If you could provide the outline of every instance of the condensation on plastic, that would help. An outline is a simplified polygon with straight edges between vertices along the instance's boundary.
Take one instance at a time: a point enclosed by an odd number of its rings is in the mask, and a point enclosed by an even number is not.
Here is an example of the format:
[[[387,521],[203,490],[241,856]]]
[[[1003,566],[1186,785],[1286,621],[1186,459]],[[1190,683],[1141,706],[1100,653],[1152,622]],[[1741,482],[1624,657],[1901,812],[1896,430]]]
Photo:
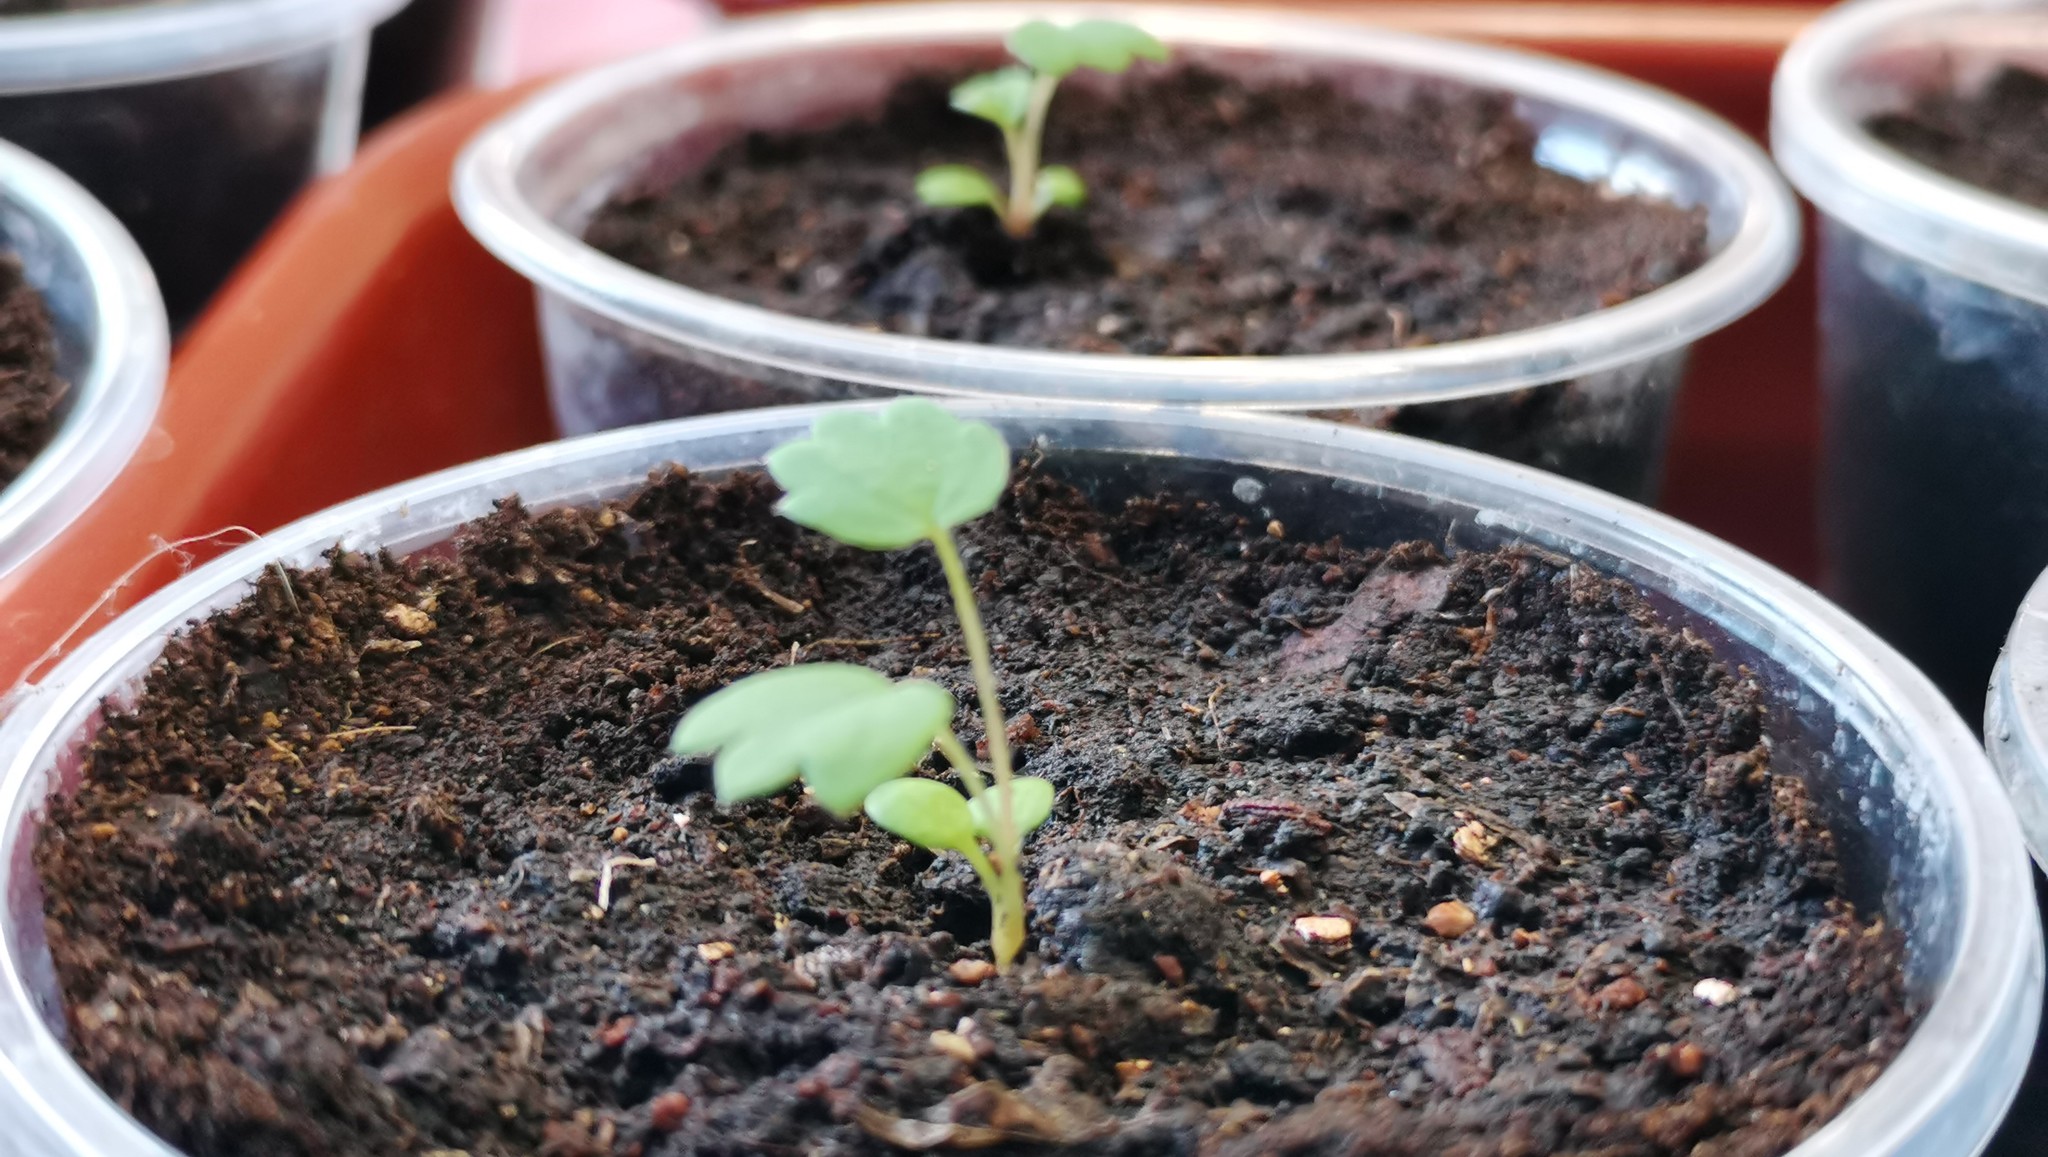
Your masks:
[[[8,573],[46,544],[110,484],[134,453],[156,416],[167,372],[169,337],[163,305],[146,261],[121,226],[74,181],[20,149],[0,141],[0,250],[20,259],[28,281],[44,297],[55,328],[59,372],[70,385],[52,441],[19,477],[0,491],[0,576]]]
[[[1999,197],[1928,169],[1869,137],[1859,126],[1872,115],[1905,107],[1921,92],[1981,87],[2005,63],[2048,69],[2048,3],[1939,0],[1868,0],[1835,9],[1815,23],[1786,53],[1773,87],[1773,140],[1778,159],[1796,186],[1820,208],[1822,375],[1825,433],[1821,492],[1825,588],[1927,670],[1973,716],[2014,610],[2048,557],[2048,212]]]
[[[0,18],[0,137],[34,152],[78,179],[124,223],[155,267],[174,323],[188,322],[291,197],[313,177],[345,166],[354,153],[370,29],[407,0],[160,0],[126,7]]]
[[[2048,866],[2048,572],[2043,573],[2022,603],[1991,678],[1984,723],[1985,741],[1994,767],[2004,781],[2035,861]]]
[[[1724,122],[1673,96],[1575,63],[1268,11],[957,4],[831,11],[738,22],[712,36],[572,79],[545,92],[480,135],[458,162],[454,197],[467,225],[491,251],[536,282],[555,418],[571,434],[690,414],[902,392],[1197,404],[1300,411],[1423,434],[1545,466],[1635,497],[1652,493],[1689,343],[1747,312],[1782,283],[1798,253],[1798,224],[1791,198],[1760,151]],[[579,240],[589,217],[615,190],[674,177],[746,131],[816,125],[874,111],[904,74],[984,64],[997,55],[1002,34],[1029,15],[1068,19],[1107,14],[1139,22],[1174,45],[1178,57],[1251,78],[1325,76],[1361,99],[1397,106],[1421,92],[1478,86],[1515,93],[1517,113],[1538,130],[1540,162],[1624,192],[1658,196],[1706,211],[1711,257],[1700,269],[1644,297],[1550,326],[1434,347],[1311,356],[1172,358],[1033,351],[874,332],[780,314],[680,286],[605,256]]]
[[[1591,488],[1471,452],[1340,425],[1238,411],[994,400],[952,403],[963,415],[990,420],[1052,470],[1104,498],[1168,487],[1285,524],[1308,539],[1337,534],[1360,546],[1428,536],[1462,549],[1531,542],[1636,582],[1672,622],[1693,629],[1763,686],[1776,767],[1799,771],[1828,816],[1859,902],[1908,936],[1912,981],[1930,1005],[1903,1052],[1867,1091],[1794,1152],[1797,1157],[1947,1157],[1974,1152],[1989,1136],[2016,1091],[2038,1027],[2042,989],[2042,932],[2030,914],[2027,852],[1996,780],[1971,732],[1922,675],[1846,615],[1797,582],[1697,530]],[[128,704],[174,632],[243,598],[269,564],[315,565],[330,546],[412,552],[431,547],[511,493],[538,509],[624,494],[666,462],[708,473],[756,464],[768,449],[807,430],[817,411],[796,406],[637,427],[508,454],[387,489],[296,523],[175,582],[95,636],[23,700],[0,728],[0,1077],[0,1112],[19,1157],[167,1157],[169,1151],[128,1119],[68,1058],[30,851],[45,794],[75,786],[82,752],[104,711]]]

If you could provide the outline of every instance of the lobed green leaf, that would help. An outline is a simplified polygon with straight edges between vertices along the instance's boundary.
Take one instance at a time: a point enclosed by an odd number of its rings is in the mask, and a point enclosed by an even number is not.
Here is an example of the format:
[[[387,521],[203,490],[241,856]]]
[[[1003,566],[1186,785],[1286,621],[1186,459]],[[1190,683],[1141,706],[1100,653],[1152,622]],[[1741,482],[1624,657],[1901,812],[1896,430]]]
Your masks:
[[[1039,76],[1061,78],[1082,67],[1113,74],[1125,72],[1136,58],[1162,62],[1168,58],[1168,49],[1161,41],[1135,26],[1121,21],[1085,20],[1064,28],[1036,19],[1014,29],[1006,39],[1006,48]]]
[[[1022,127],[1029,111],[1033,77],[1027,69],[1010,66],[971,77],[955,86],[950,95],[950,104],[957,110],[990,122],[1010,133]]]
[[[1170,54],[1166,45],[1142,29],[1128,23],[1100,19],[1079,21],[1066,30],[1080,65],[1107,73],[1120,73],[1128,69],[1136,58],[1162,63]]]
[[[821,663],[784,668],[751,676],[708,697],[684,717],[671,740],[671,751],[683,755],[714,753],[713,788],[722,802],[771,794],[802,778],[820,804],[838,815],[852,814],[872,789],[909,771],[929,749],[935,737],[950,725],[956,705],[945,688],[924,680],[895,681],[853,664]]]
[[[906,778],[882,784],[869,794],[865,802],[865,811],[875,823],[911,843],[936,851],[960,851],[977,847],[975,822],[967,801],[953,788],[928,779]]]
[[[1069,29],[1063,29],[1043,20],[1032,20],[1014,29],[1006,38],[1005,44],[1010,53],[1038,75],[1057,78],[1066,76],[1082,64],[1081,47]]]
[[[1009,450],[999,434],[985,423],[961,421],[937,403],[921,398],[901,398],[878,411],[826,413],[817,419],[809,436],[778,447],[766,456],[767,468],[786,493],[776,507],[784,517],[849,544],[871,550],[896,549],[916,544],[988,512],[1000,498],[1009,476]]]
[[[1052,206],[1078,207],[1086,201],[1087,193],[1085,183],[1072,168],[1062,165],[1050,165],[1040,170],[1035,181],[1035,210],[1041,214]]]
[[[1020,837],[1038,828],[1050,817],[1055,798],[1054,786],[1046,779],[1035,777],[1013,778],[1010,784],[1013,814]],[[991,789],[969,803],[975,831],[982,836],[994,837],[996,790]]]
[[[1003,209],[1003,197],[994,182],[979,170],[967,165],[948,164],[929,167],[918,175],[915,193],[922,202],[937,207],[959,207],[986,206],[999,212]]]

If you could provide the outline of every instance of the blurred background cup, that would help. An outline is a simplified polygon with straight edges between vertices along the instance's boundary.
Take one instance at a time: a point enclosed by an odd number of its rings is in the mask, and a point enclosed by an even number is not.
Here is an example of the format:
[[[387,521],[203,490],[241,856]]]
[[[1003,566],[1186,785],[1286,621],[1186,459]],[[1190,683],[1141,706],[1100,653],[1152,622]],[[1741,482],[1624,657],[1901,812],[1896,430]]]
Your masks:
[[[136,239],[156,272],[174,328],[191,320],[291,198],[314,176],[346,166],[356,146],[371,28],[406,0],[189,0],[185,2],[94,7],[0,17],[0,136],[57,165],[106,205]]]
[[[1824,431],[1821,504],[1824,588],[1926,670],[1972,719],[1979,716],[1988,677],[2015,609],[2048,559],[2048,212],[1940,174],[1880,142],[1863,127],[1873,116],[1903,110],[1926,93],[1979,93],[2010,64],[2048,72],[2048,4],[2038,0],[1866,0],[1831,10],[1799,37],[1781,63],[1774,85],[1772,136],[1777,159],[1792,183],[1820,209],[1820,319]]]

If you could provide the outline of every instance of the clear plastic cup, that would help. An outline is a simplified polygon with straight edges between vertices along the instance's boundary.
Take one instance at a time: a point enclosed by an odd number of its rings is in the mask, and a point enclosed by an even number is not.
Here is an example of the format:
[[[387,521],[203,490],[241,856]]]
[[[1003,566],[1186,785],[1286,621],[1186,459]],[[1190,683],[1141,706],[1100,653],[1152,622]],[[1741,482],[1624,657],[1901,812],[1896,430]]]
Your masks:
[[[2035,861],[2048,865],[2048,572],[2044,572],[2021,604],[1990,681],[1984,720],[1985,742],[1995,768],[2004,781]]]
[[[373,32],[363,105],[363,127],[368,131],[444,90],[474,82],[490,9],[496,0],[408,0],[404,9]]]
[[[156,270],[174,325],[190,321],[289,200],[314,176],[343,167],[354,154],[370,28],[407,0],[185,0],[67,13],[0,18],[0,136],[50,161],[85,185],[131,231]]]
[[[169,336],[163,304],[142,253],[114,218],[75,182],[19,148],[0,142],[0,251],[18,255],[29,283],[43,296],[54,324],[59,372],[71,386],[59,409],[59,425],[50,443],[13,482],[0,491],[0,576],[8,573],[48,543],[113,481],[135,452],[158,412],[168,365]]]
[[[1337,533],[1356,545],[1453,536],[1461,550],[1527,541],[1637,582],[1667,617],[1713,642],[1725,660],[1747,666],[1765,689],[1778,767],[1799,769],[1828,815],[1858,899],[1908,935],[1912,978],[1930,1006],[1904,1050],[1866,1093],[1795,1151],[1798,1157],[1955,1157],[1980,1148],[2010,1103],[2036,1034],[2042,990],[2042,947],[2021,835],[1975,736],[1923,676],[1844,613],[1778,571],[1690,527],[1600,491],[1492,458],[1409,438],[1290,417],[1177,407],[996,400],[955,401],[959,413],[991,421],[1055,470],[1105,496],[1161,487],[1199,496],[1314,539]],[[756,463],[768,449],[809,429],[815,409],[790,407],[651,425],[536,447],[404,483],[307,518],[181,578],[100,632],[24,698],[0,729],[0,1070],[0,1112],[18,1157],[163,1157],[170,1152],[122,1113],[67,1056],[30,851],[43,796],[73,785],[106,701],[128,702],[172,635],[194,619],[238,602],[273,562],[314,566],[331,546],[405,553],[432,547],[510,494],[539,509],[627,492],[666,462],[709,473]]]
[[[1749,311],[1782,283],[1798,253],[1795,205],[1763,154],[1731,126],[1675,96],[1583,66],[1528,54],[1268,11],[960,3],[935,6],[842,9],[734,22],[713,35],[564,81],[500,120],[476,138],[458,163],[454,198],[466,224],[485,246],[536,284],[554,416],[570,435],[694,413],[897,393],[1222,405],[1257,410],[1306,411],[1471,446],[1646,499],[1656,488],[1675,397],[1691,343]],[[1324,76],[1363,100],[1399,104],[1419,91],[1483,87],[1518,94],[1517,112],[1538,129],[1540,162],[1622,191],[1656,195],[1707,211],[1711,257],[1700,269],[1644,297],[1555,324],[1428,348],[1288,357],[1162,358],[1024,350],[872,332],[777,313],[676,285],[606,256],[579,240],[592,213],[622,185],[687,169],[746,131],[823,123],[874,111],[902,75],[983,65],[999,57],[1002,34],[1031,16],[1070,20],[1086,13],[1134,20],[1173,45],[1178,58],[1245,76]]]
[[[1867,0],[1832,10],[1801,35],[1780,64],[1773,93],[1773,143],[1786,176],[1820,209],[1822,372],[1825,420],[1822,514],[1826,589],[1927,670],[1973,717],[2014,609],[2048,557],[2048,213],[1951,179],[1877,142],[1860,127],[1871,115],[1904,107],[1920,93],[1981,86],[2006,62],[2048,70],[2048,3],[1968,0]]]

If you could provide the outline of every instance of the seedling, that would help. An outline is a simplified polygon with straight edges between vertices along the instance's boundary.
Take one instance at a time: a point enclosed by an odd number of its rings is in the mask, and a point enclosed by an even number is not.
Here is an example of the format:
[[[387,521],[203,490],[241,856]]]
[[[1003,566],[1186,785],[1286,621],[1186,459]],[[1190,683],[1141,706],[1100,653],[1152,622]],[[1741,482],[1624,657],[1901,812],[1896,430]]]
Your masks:
[[[926,169],[917,180],[917,196],[927,204],[943,207],[986,206],[995,212],[1012,237],[1029,237],[1040,217],[1054,205],[1074,207],[1086,201],[1086,186],[1073,169],[1063,165],[1041,166],[1042,139],[1049,106],[1062,78],[1082,67],[1112,74],[1124,72],[1138,58],[1164,62],[1169,52],[1164,44],[1139,28],[1117,21],[1087,20],[1062,28],[1038,19],[1016,28],[1006,39],[1007,49],[1020,63],[962,81],[951,93],[952,107],[994,124],[1003,134],[1011,184],[1006,196],[991,178],[973,166],[952,163]]]
[[[798,665],[753,675],[710,696],[690,711],[675,730],[670,749],[681,755],[715,754],[712,783],[721,802],[770,795],[801,779],[819,804],[844,817],[864,806],[872,821],[920,847],[960,853],[973,868],[992,901],[992,946],[999,966],[1007,969],[1024,943],[1021,838],[1048,819],[1055,796],[1050,782],[1015,775],[987,637],[952,530],[992,510],[1009,480],[1010,451],[992,426],[960,420],[930,401],[903,398],[878,411],[821,415],[808,437],[782,445],[765,458],[770,473],[786,492],[776,508],[784,517],[856,547],[881,552],[929,542],[938,555],[961,627],[979,698],[990,767],[986,781],[975,758],[952,729],[955,699],[939,684],[917,679],[894,681],[862,666],[840,663]],[[935,745],[953,767],[967,795],[932,780],[903,778]]]

